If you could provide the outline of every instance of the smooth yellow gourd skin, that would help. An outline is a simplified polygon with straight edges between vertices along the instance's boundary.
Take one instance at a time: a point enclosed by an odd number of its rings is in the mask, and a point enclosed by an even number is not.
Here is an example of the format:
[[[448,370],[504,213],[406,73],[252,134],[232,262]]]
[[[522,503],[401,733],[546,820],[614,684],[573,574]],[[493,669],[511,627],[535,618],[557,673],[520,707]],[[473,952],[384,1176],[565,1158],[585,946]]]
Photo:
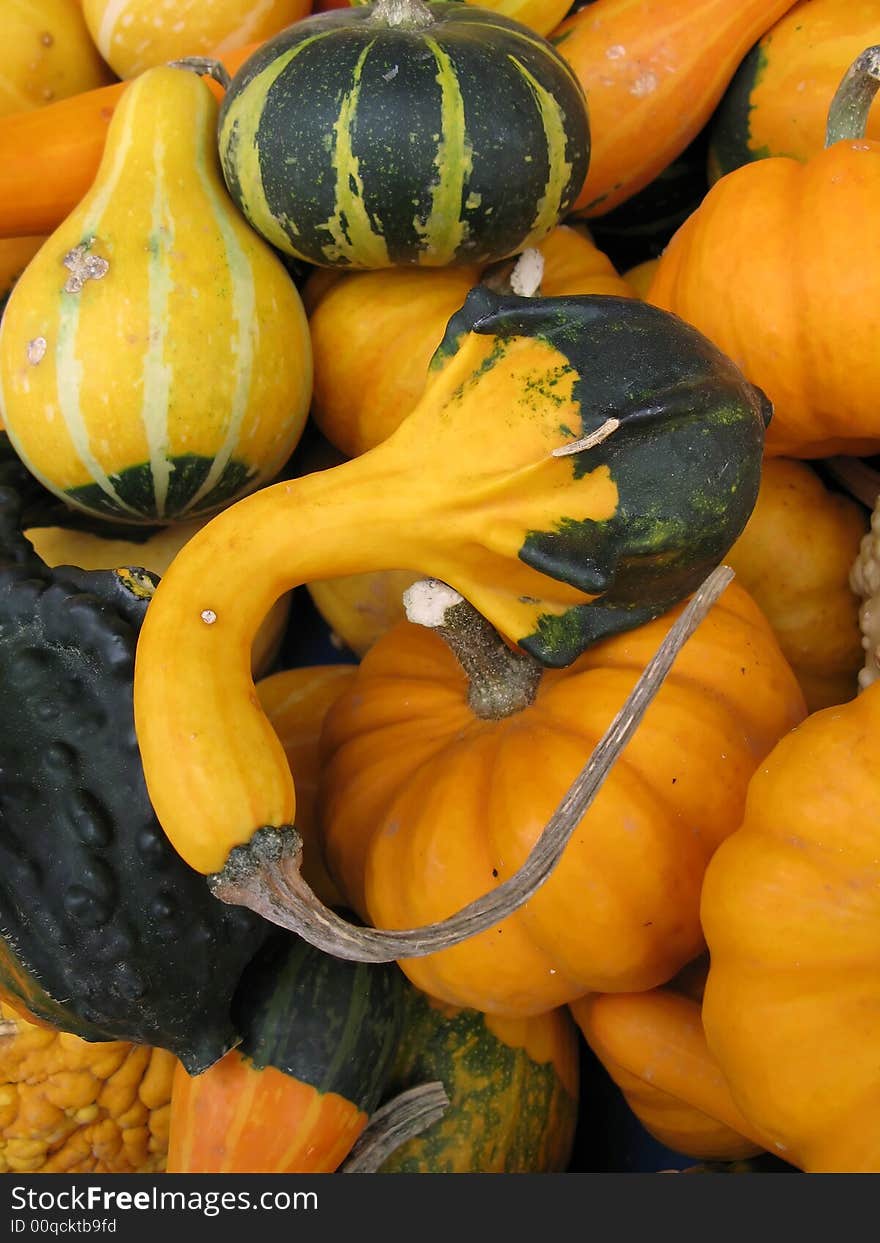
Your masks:
[[[151,1173],[164,1171],[168,1144],[172,1079],[176,1060],[168,1051],[122,1042],[87,1042],[77,1036],[30,1023],[5,1004],[0,1006],[0,1173]]]
[[[114,75],[102,59],[91,38],[77,0],[4,0],[2,8],[2,45],[0,49],[0,117],[33,109],[114,82]]]
[[[0,332],[0,406],[5,427],[25,464],[49,489],[78,507],[126,521],[159,522],[211,512],[233,498],[208,494],[228,463],[253,472],[232,494],[250,490],[277,474],[301,435],[310,400],[312,372],[308,328],[299,295],[280,261],[237,213],[223,186],[215,144],[217,102],[201,79],[184,69],[156,68],[129,85],[111,123],[103,160],[91,191],[31,261],[12,292]],[[186,487],[179,502],[175,492],[181,462],[193,455],[212,462],[207,480]],[[72,289],[77,263],[107,263],[105,272]],[[135,469],[153,480],[139,492],[117,476]],[[85,501],[69,490],[92,487]]]
[[[90,31],[103,56],[121,78],[128,79],[148,69],[182,57],[224,53],[267,38],[311,12],[311,0],[151,0],[83,0],[83,12]]]

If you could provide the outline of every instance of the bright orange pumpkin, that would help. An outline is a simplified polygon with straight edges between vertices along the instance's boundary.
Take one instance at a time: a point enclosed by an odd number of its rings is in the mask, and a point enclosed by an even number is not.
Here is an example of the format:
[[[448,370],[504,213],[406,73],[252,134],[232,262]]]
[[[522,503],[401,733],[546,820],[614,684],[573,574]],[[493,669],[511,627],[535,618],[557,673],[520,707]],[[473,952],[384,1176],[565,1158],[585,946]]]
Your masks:
[[[779,743],[750,782],[743,825],[722,845],[706,871],[701,918],[712,958],[702,1010],[705,1033],[740,1110],[778,1155],[807,1172],[880,1172],[880,952],[880,771],[877,764],[877,740],[880,735],[880,684],[874,684],[852,701],[814,714]]]
[[[568,17],[551,35],[551,41],[573,68],[586,93],[591,123],[591,160],[586,182],[572,209],[575,215],[602,216],[634,195],[672,163],[705,125],[747,51],[792,5],[794,0],[689,0],[685,10],[679,0],[595,0]]]
[[[719,180],[670,242],[660,261],[647,299],[691,323],[719,346],[772,401],[775,413],[766,437],[766,454],[811,458],[835,454],[867,455],[880,451],[880,356],[877,352],[874,309],[880,304],[880,260],[870,242],[880,210],[880,143],[861,137],[878,81],[862,71],[859,107],[837,109],[833,132],[847,134],[805,163],[780,156],[744,165]]]
[[[731,586],[685,646],[651,708],[575,833],[553,875],[519,912],[463,944],[400,964],[415,985],[440,1000],[503,1015],[534,1015],[593,991],[635,991],[663,983],[703,949],[697,910],[703,871],[716,846],[739,822],[748,778],[776,740],[804,715],[803,698],[766,622],[745,591]],[[378,927],[414,927],[445,917],[508,878],[521,864],[562,796],[673,621],[674,613],[593,647],[567,669],[544,671],[533,703],[500,719],[480,719],[469,705],[467,679],[442,639],[406,621],[379,640],[362,661],[352,688],[330,708],[324,727],[321,795],[326,858],[331,871],[353,907]]]

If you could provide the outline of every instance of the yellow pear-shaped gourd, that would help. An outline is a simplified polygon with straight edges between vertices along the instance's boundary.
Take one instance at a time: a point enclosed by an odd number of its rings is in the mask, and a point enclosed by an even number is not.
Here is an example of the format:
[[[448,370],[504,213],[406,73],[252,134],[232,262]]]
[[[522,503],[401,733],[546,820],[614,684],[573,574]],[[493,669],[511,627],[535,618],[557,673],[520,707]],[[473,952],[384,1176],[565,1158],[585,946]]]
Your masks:
[[[90,192],[36,254],[13,290],[0,329],[0,413],[13,444],[29,469],[54,493],[81,510],[126,521],[155,523],[212,513],[276,475],[300,438],[310,401],[312,377],[311,345],[303,307],[293,282],[271,248],[252,232],[228,197],[221,178],[215,142],[217,103],[204,81],[186,70],[163,67],[147,71],[127,87],[109,128],[104,157]]]

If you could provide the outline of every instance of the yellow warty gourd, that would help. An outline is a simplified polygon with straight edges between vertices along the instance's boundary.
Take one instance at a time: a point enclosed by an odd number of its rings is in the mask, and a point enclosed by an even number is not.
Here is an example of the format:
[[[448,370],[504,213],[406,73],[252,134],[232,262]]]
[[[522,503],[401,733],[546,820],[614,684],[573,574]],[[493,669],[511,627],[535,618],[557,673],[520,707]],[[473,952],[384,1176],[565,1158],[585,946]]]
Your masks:
[[[0,1173],[120,1173],[161,1172],[165,1166],[170,1118],[170,1096],[175,1059],[169,1052],[121,1042],[94,1043],[30,1023],[0,1002]]]

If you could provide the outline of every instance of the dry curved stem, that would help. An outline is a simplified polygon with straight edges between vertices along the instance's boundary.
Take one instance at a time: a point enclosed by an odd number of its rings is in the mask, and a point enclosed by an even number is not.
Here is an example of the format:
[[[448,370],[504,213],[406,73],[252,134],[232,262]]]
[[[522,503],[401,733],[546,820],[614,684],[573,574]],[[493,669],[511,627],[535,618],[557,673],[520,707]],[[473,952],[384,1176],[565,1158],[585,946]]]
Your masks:
[[[848,68],[829,106],[824,146],[829,147],[839,141],[859,139],[864,137],[869,112],[874,98],[880,86],[880,44],[865,49]]]
[[[231,76],[223,64],[215,59],[207,57],[198,57],[192,56],[179,59],[168,63],[167,67],[184,69],[202,76],[210,77],[221,85],[227,91],[231,83]]]
[[[376,1111],[338,1172],[343,1173],[375,1173],[388,1158],[409,1140],[416,1137],[441,1118],[448,1108],[450,1102],[442,1081],[433,1081],[404,1091]]]
[[[510,878],[445,920],[415,928],[401,930],[368,928],[348,923],[320,901],[299,873],[303,842],[294,828],[261,827],[246,845],[234,848],[223,870],[207,878],[213,894],[223,901],[249,907],[268,920],[295,932],[310,944],[337,957],[353,961],[380,962],[426,956],[462,942],[494,926],[520,908],[539,890],[558,864],[566,846],[665,679],[679,651],[734,577],[733,569],[722,564],[708,576],[680,614],[585,765],[560,802],[523,865]]]

